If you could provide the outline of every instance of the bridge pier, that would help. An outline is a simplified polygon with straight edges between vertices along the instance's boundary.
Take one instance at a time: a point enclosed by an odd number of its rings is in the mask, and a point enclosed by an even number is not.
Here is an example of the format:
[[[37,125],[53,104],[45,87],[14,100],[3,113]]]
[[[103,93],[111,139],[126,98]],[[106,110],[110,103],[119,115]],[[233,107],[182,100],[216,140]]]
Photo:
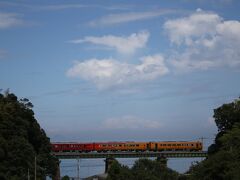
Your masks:
[[[59,159],[57,166],[57,172],[54,178],[52,179],[56,180],[60,180],[60,165],[61,161]]]
[[[167,167],[167,163],[168,159],[164,156],[158,156],[156,160],[160,163],[161,166]]]
[[[105,172],[106,174],[109,170],[113,162],[117,160],[116,159],[111,157],[109,157],[105,159]]]

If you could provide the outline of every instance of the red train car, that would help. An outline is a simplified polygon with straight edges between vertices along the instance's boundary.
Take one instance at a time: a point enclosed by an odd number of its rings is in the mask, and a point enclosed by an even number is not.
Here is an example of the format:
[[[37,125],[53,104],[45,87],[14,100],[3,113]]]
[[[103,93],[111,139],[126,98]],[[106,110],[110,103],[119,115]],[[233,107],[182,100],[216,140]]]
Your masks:
[[[74,143],[69,143],[55,142],[57,143],[52,143],[52,151],[57,152],[71,152],[75,151],[80,152],[87,152],[94,151],[94,143],[78,143],[72,142]]]

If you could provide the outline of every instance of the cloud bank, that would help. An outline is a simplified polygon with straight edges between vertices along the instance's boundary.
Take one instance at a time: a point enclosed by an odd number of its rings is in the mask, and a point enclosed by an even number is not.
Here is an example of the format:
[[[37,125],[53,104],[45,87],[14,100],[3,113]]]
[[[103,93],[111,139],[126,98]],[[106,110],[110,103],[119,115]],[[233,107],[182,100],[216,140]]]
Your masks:
[[[124,23],[141,20],[144,20],[156,17],[167,14],[172,13],[177,11],[174,10],[160,10],[156,11],[138,12],[123,13],[117,14],[112,14],[108,15],[96,20],[90,22],[89,25],[91,26],[95,26],[110,25]]]
[[[187,17],[181,18],[176,19],[165,22],[164,28],[168,35],[172,44],[179,46],[175,49],[175,54],[170,57],[175,68],[186,71],[191,70],[205,70],[210,68],[223,67],[235,67],[240,65],[240,53],[239,49],[240,45],[240,22],[238,21],[225,20],[215,13],[207,12],[198,9],[196,12]]]
[[[166,60],[170,66],[168,68],[165,64],[165,60],[162,55],[159,54],[140,58],[140,64],[123,63],[114,59],[89,59],[82,62],[76,62],[73,67],[66,72],[69,77],[77,77],[94,83],[99,89],[145,82],[154,80],[161,77],[169,72],[183,71],[185,72],[197,70],[205,70],[217,68],[236,68],[240,67],[240,53],[239,49],[240,45],[240,22],[236,20],[225,20],[217,14],[212,12],[208,12],[198,9],[195,12],[186,17],[171,19],[173,20],[168,20],[163,24],[163,28],[169,38],[169,42],[171,45],[171,54],[165,54]],[[146,46],[150,33],[146,31],[143,32],[135,33],[128,36],[122,37],[110,35],[99,37],[88,36],[82,39],[74,40],[71,42],[76,43],[86,43],[86,42],[110,47],[116,49],[118,52],[128,54],[133,53],[137,50]]]
[[[129,84],[132,83],[137,83],[146,81],[150,81],[162,76],[168,73],[168,68],[165,66],[164,59],[161,55],[156,55],[152,56],[147,56],[140,59],[141,63],[136,65],[134,64],[123,63],[113,59],[92,59],[86,60],[82,62],[76,62],[72,68],[67,71],[67,77],[78,77],[92,82],[100,89]]]
[[[20,25],[24,22],[20,19],[18,14],[10,13],[4,13],[0,12],[0,29],[4,29]]]
[[[137,49],[142,48],[145,46],[148,40],[150,34],[146,31],[142,31],[144,32],[134,33],[129,36],[122,37],[110,35],[106,35],[101,37],[88,36],[83,38],[84,39],[78,39],[70,41],[70,42],[75,43],[86,43],[86,42],[95,44],[99,45],[103,45],[108,47],[116,49],[119,53],[127,54],[131,54],[135,52]]]

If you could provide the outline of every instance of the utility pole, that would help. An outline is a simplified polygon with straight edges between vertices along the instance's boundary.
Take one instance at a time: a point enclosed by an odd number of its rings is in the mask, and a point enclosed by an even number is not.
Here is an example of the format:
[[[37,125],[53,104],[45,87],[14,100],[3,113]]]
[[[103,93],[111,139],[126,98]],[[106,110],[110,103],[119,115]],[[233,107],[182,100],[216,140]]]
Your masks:
[[[77,160],[77,180],[80,180],[80,161],[78,157]]]
[[[36,176],[37,171],[36,170],[37,168],[36,167],[37,163],[36,162],[37,158],[35,154],[35,180],[37,179]]]
[[[200,139],[202,143],[203,148],[204,146],[204,139],[208,139],[205,137],[201,137]]]
[[[28,180],[30,180],[29,167],[28,169]]]

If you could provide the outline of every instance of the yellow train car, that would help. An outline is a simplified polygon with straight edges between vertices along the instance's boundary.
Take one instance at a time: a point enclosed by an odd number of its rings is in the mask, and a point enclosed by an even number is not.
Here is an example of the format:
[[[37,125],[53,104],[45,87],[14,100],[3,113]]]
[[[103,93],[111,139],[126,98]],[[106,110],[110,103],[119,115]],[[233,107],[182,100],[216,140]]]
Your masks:
[[[145,142],[127,142],[123,145],[124,146],[119,149],[122,151],[143,151],[147,150],[147,144],[149,143]]]
[[[149,149],[152,151],[198,151],[202,150],[202,143],[198,141],[189,141],[191,142],[183,141],[168,141],[164,142],[150,142],[149,145]]]
[[[145,151],[147,148],[147,142],[107,142],[103,143],[95,143],[95,147],[94,148],[95,150],[100,152],[113,151]]]

